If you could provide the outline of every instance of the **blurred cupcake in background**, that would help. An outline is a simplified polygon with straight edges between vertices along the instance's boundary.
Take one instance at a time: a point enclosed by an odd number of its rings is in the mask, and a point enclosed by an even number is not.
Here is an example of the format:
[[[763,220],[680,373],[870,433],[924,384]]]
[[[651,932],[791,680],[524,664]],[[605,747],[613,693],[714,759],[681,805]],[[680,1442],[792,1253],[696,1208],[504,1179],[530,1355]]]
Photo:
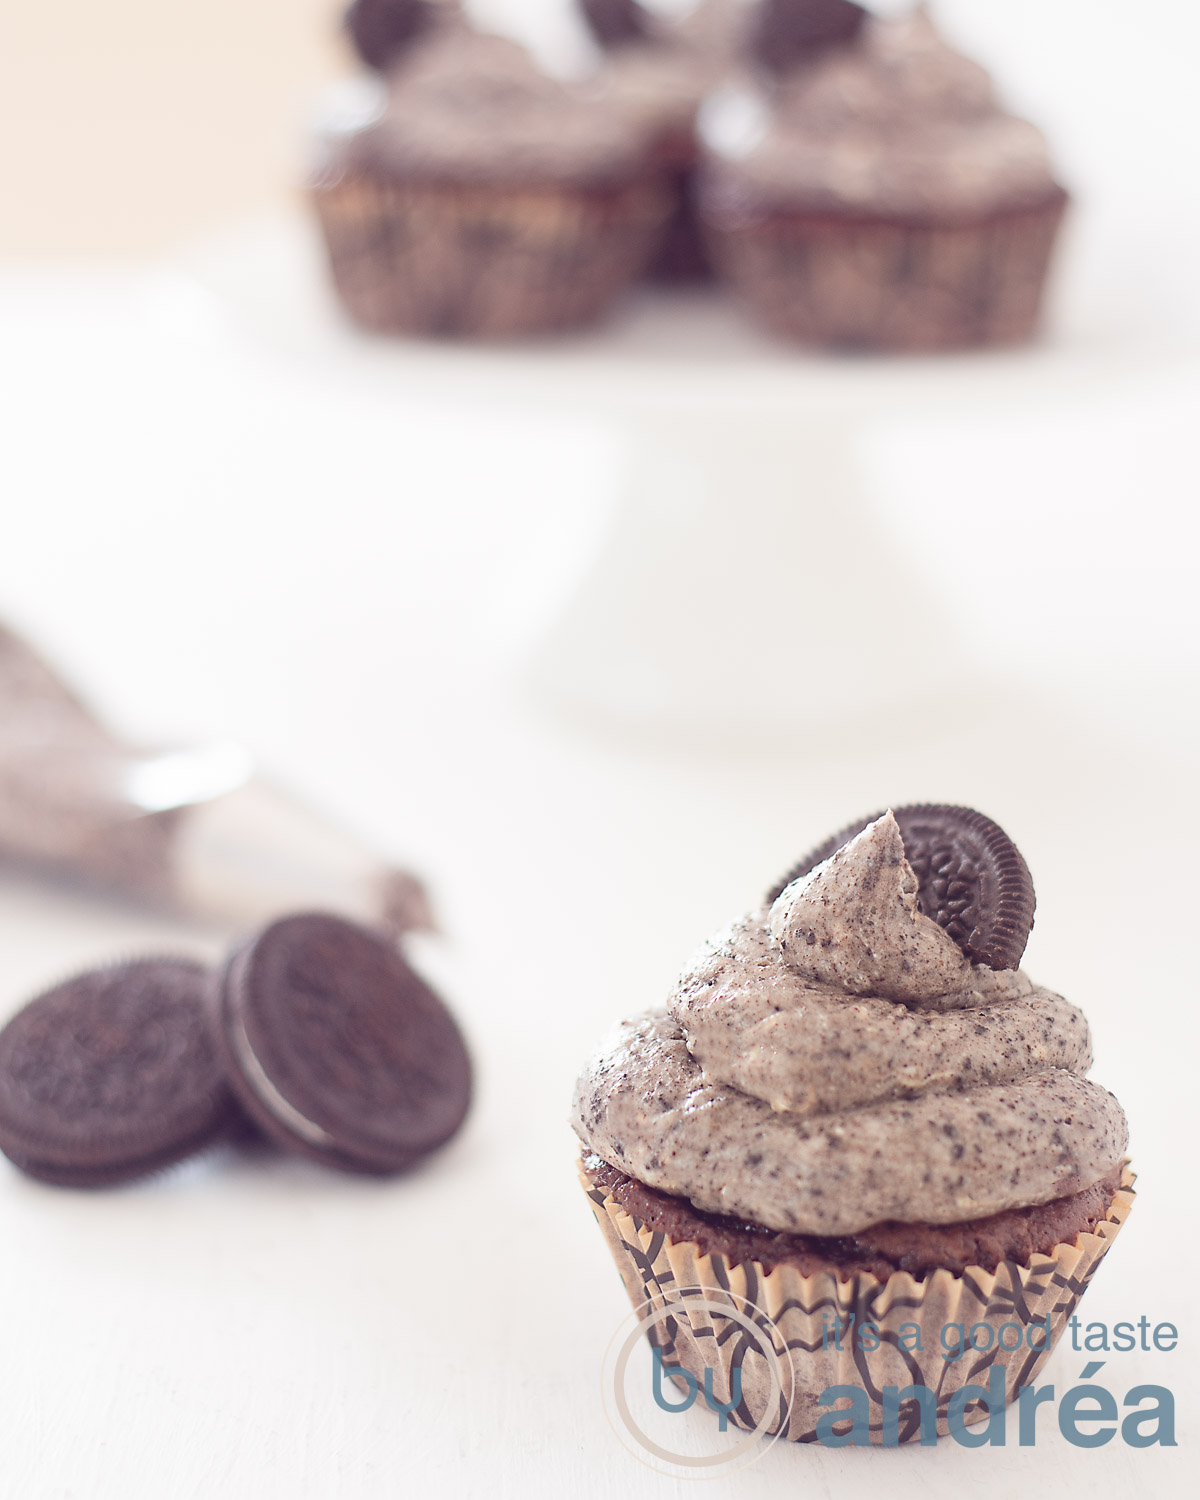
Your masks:
[[[353,321],[373,332],[503,338],[573,328],[594,321],[643,269],[657,247],[671,206],[649,126],[546,74],[517,43],[471,29],[456,8],[426,0],[361,0],[348,14],[347,26],[365,62],[383,73],[379,85],[358,89],[348,106],[322,124],[311,187],[337,292]]]
[[[696,211],[696,174],[700,151],[696,131],[697,112],[706,94],[719,83],[733,59],[743,51],[751,8],[737,0],[705,0],[681,15],[657,15],[636,0],[578,0],[591,33],[605,54],[596,82],[596,95],[615,113],[652,132],[655,154],[671,191],[671,214],[659,249],[649,267],[649,276],[662,282],[684,282],[710,279],[713,272]]]
[[[700,202],[712,256],[750,310],[768,328],[804,343],[865,350],[928,351],[1019,343],[1036,329],[1051,253],[1068,196],[1055,177],[1045,139],[1035,126],[1004,111],[983,68],[946,45],[923,6],[903,16],[876,17],[848,0],[763,0],[755,19],[751,46],[759,74],[753,86],[729,86],[709,97],[700,116],[704,154]]]

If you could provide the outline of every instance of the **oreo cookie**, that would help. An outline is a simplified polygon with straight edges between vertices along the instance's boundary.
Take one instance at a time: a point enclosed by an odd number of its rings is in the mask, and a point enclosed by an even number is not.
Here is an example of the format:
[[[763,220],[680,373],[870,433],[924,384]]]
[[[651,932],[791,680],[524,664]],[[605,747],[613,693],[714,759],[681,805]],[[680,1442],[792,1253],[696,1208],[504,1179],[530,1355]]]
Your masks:
[[[606,50],[629,42],[650,40],[652,33],[650,16],[638,0],[580,0],[581,8],[588,26],[597,43]]]
[[[761,0],[750,43],[752,54],[762,66],[776,73],[786,72],[812,59],[830,47],[850,42],[855,38],[867,18],[866,9],[850,0]]]
[[[389,942],[369,930],[332,915],[305,912],[269,924],[233,953],[210,988],[210,1013],[216,1046],[239,1101],[262,1131],[284,1149],[331,1167],[378,1176],[399,1172],[450,1138],[460,1127],[471,1101],[471,1066],[461,1034],[445,1006]]]
[[[937,804],[919,804],[893,809],[908,859],[919,881],[919,909],[946,930],[971,961],[996,969],[1017,969],[1034,922],[1035,896],[1031,876],[1022,855],[998,824],[971,808]],[[771,905],[788,885],[820,864],[882,815],[882,810],[843,829],[817,847],[782,878],[766,896]]]
[[[56,1185],[87,1187],[111,1185],[169,1166],[219,1138],[243,1120],[211,1041],[205,1010],[208,971],[197,962],[166,957],[134,960],[88,971],[36,997],[0,1031],[0,1149],[27,1174]]]
[[[438,7],[434,0],[354,0],[345,13],[344,25],[361,59],[368,67],[381,72],[392,66],[414,41],[432,27],[437,17]]]

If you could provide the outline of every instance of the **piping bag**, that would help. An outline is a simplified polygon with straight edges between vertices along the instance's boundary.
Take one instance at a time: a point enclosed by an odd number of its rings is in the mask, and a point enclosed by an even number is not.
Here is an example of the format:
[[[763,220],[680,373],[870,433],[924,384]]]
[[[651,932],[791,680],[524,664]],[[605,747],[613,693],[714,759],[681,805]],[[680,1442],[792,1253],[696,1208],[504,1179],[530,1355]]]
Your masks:
[[[301,907],[331,910],[396,934],[433,925],[426,893],[415,876],[393,866],[354,837],[255,774],[250,753],[233,741],[158,752],[141,753],[114,737],[55,671],[20,637],[0,623],[0,862],[32,868],[220,925],[256,923]]]

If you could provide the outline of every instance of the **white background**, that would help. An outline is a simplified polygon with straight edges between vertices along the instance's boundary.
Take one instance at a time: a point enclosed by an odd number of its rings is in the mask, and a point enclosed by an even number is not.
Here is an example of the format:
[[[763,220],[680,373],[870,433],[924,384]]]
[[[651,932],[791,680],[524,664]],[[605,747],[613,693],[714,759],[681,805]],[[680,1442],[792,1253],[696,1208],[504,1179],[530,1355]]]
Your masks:
[[[929,369],[798,361],[693,308],[635,307],[603,341],[494,359],[364,347],[338,330],[292,223],[245,228],[144,264],[11,267],[0,275],[4,441],[0,454],[0,614],[35,635],[129,734],[160,741],[224,733],[246,740],[275,775],[430,877],[446,934],[418,954],[463,1018],[478,1063],[478,1103],[461,1138],[415,1174],[390,1184],[352,1181],[269,1156],[215,1157],[148,1184],[95,1196],[42,1189],[0,1164],[0,1492],[38,1497],[678,1494],[621,1449],[602,1414],[598,1372],[626,1303],[575,1179],[566,1105],[576,1068],[613,1019],[661,1000],[689,950],[830,829],[886,801],[966,800],[1001,820],[1026,852],[1040,900],[1026,967],[1086,1008],[1097,1040],[1095,1075],[1125,1103],[1142,1196],[1084,1305],[1088,1319],[1174,1321],[1182,1338],[1174,1355],[1111,1355],[1102,1377],[1116,1394],[1149,1379],[1177,1391],[1180,1448],[1076,1450],[1048,1429],[1034,1450],[835,1452],[781,1448],[711,1492],[768,1496],[1033,1492],[1083,1497],[1111,1485],[1182,1494],[1193,1403],[1194,1059],[1196,544],[1196,123],[1189,93],[1196,19],[1185,5],[961,4],[942,9],[1053,133],[1081,199],[1046,348],[1023,364],[962,361],[959,399]],[[824,630],[796,600],[788,692],[805,704],[791,732],[706,734],[694,715],[637,724],[563,706],[527,670],[597,549],[636,454],[619,419],[539,395],[560,370],[597,390],[634,368],[644,387],[754,380],[763,389],[832,389],[854,428],[864,516],[891,563],[892,589],[864,601],[847,571],[845,605],[910,636],[915,661],[953,660],[955,673],[901,714],[823,712]],[[228,935],[50,891],[6,873],[0,885],[0,1012],[77,966],[149,945],[216,954]],[[801,444],[785,529],[823,509]],[[638,678],[621,626],[646,598],[610,595],[616,674]],[[738,574],[719,603],[732,621],[753,605],[754,578]],[[1061,1390],[1078,1380],[1083,1358],[1059,1350],[1048,1371]],[[720,518],[745,556],[744,510],[731,495]],[[678,529],[685,564],[697,525],[684,507]],[[713,718],[737,691],[714,675]],[[702,1444],[706,1417],[677,1419]],[[1036,400],[1014,394],[1027,368]]]

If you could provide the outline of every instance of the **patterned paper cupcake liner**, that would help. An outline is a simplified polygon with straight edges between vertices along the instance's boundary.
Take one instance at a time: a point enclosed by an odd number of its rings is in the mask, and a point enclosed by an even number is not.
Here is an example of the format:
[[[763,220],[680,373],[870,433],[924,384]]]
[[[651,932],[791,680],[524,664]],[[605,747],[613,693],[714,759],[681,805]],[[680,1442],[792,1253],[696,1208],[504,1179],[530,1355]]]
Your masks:
[[[1067,200],[1062,191],[1040,205],[1003,212],[977,224],[910,224],[795,211],[759,216],[722,210],[719,197],[710,215],[709,238],[712,257],[762,323],[781,334],[807,344],[895,352],[924,352],[1025,342],[1035,333],[1053,247]]]
[[[576,327],[592,322],[642,270],[658,244],[671,205],[666,186],[655,177],[603,190],[393,182],[348,172],[313,185],[314,201],[325,238],[334,285],[348,313],[360,326],[375,332],[503,338]]]
[[[794,1441],[816,1441],[818,1420],[831,1411],[819,1399],[831,1386],[851,1386],[867,1392],[871,1443],[907,1442],[922,1436],[922,1403],[936,1409],[937,1434],[947,1434],[952,1410],[960,1410],[963,1426],[986,1420],[989,1406],[968,1396],[951,1405],[961,1388],[999,1382],[993,1366],[1002,1370],[1005,1405],[1034,1379],[1133,1205],[1134,1176],[1127,1164],[1104,1221],[1047,1254],[1033,1254],[1027,1266],[1004,1261],[994,1273],[970,1266],[961,1275],[940,1269],[921,1279],[897,1271],[883,1281],[863,1271],[840,1277],[836,1266],[809,1276],[786,1264],[768,1272],[756,1261],[737,1263],[647,1228],[580,1169],[581,1180],[635,1308],[648,1316],[670,1304],[673,1314],[648,1325],[648,1338],[662,1350],[663,1364],[682,1366],[703,1390],[705,1371],[715,1400],[722,1405],[741,1392],[728,1417],[741,1428],[753,1431],[772,1407],[765,1429]],[[721,1316],[724,1307],[747,1308],[776,1355],[774,1372],[742,1324]],[[895,1388],[902,1399],[885,1413],[884,1388]]]

